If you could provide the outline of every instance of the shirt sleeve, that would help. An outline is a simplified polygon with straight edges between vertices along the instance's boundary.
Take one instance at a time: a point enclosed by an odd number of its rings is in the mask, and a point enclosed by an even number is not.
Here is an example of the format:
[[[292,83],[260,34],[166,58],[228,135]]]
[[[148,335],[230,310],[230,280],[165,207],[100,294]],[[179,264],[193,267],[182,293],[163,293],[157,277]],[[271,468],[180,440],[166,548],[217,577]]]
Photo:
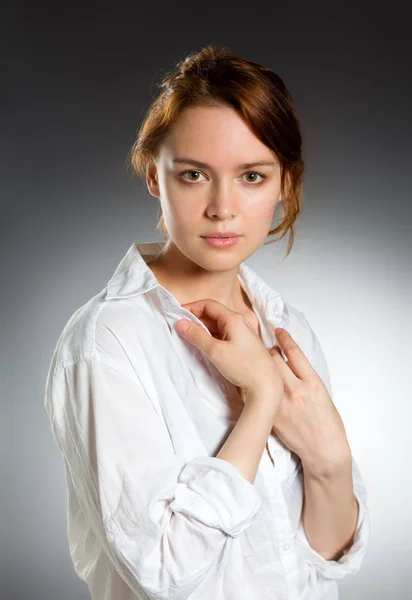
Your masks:
[[[358,518],[356,528],[352,545],[344,550],[342,557],[337,561],[333,560],[327,560],[312,548],[306,536],[303,525],[302,518],[300,518],[297,530],[295,536],[295,540],[299,548],[300,554],[316,572],[317,578],[336,579],[340,579],[348,574],[354,574],[360,570],[368,545],[370,537],[370,519],[366,499],[366,492],[358,466],[354,458],[352,456],[352,470],[354,493],[357,499],[359,506]]]
[[[359,508],[356,528],[352,545],[346,549],[338,561],[327,560],[312,548],[306,536],[302,521],[302,514],[296,532],[295,539],[301,554],[314,570],[317,578],[340,579],[346,575],[358,572],[363,562],[370,538],[370,517],[367,502],[367,492],[358,466],[352,455],[352,477],[354,494],[358,502]],[[320,343],[312,329],[315,355],[312,365],[323,381],[332,399],[332,389],[330,375],[326,359]]]
[[[254,486],[228,461],[210,456],[199,456],[185,464],[174,453],[167,429],[147,395],[135,371],[123,364],[100,358],[80,358],[74,363],[57,368],[46,389],[45,405],[50,417],[54,438],[63,454],[81,507],[94,534],[121,576],[137,596],[141,588],[153,599],[163,598],[184,600],[216,574],[217,567],[226,562],[225,556],[231,547],[230,541],[250,526],[261,505],[261,499]]]

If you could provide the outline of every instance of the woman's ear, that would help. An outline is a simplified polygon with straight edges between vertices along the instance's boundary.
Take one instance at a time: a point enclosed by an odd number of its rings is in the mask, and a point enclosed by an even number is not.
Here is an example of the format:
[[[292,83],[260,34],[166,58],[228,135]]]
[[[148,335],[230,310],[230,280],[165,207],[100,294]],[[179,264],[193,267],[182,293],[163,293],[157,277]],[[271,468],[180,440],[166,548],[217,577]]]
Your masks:
[[[147,163],[146,168],[146,183],[150,194],[155,197],[160,198],[160,192],[158,180],[158,176],[156,164],[154,163],[153,159],[150,158]]]

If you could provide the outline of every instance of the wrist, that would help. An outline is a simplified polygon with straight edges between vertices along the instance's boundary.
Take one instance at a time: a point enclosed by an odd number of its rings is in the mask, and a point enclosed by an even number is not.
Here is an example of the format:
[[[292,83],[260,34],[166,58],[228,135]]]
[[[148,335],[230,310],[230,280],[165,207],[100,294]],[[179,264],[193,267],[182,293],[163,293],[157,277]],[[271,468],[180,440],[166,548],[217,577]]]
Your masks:
[[[303,471],[306,478],[317,479],[332,479],[340,476],[351,470],[352,464],[352,456],[349,447],[338,454],[333,454],[331,453],[316,457],[312,456],[312,457],[301,458]]]
[[[262,386],[251,389],[245,390],[244,397],[245,405],[250,405],[259,406],[262,411],[266,411],[269,418],[274,419],[278,410],[279,402],[277,399],[277,392],[273,387],[269,386],[264,387]]]

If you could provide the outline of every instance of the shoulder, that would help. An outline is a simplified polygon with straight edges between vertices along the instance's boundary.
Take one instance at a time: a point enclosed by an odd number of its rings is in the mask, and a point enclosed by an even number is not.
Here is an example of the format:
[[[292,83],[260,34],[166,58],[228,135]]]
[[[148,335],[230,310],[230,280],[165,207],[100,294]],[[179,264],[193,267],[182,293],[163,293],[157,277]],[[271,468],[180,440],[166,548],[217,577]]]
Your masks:
[[[136,359],[139,352],[143,355],[147,340],[152,337],[156,326],[159,327],[159,321],[145,294],[128,299],[105,300],[105,288],[80,307],[71,315],[60,334],[53,353],[50,370],[60,370],[83,359],[95,361],[101,361],[115,365],[125,365],[129,362],[128,355],[132,348]]]

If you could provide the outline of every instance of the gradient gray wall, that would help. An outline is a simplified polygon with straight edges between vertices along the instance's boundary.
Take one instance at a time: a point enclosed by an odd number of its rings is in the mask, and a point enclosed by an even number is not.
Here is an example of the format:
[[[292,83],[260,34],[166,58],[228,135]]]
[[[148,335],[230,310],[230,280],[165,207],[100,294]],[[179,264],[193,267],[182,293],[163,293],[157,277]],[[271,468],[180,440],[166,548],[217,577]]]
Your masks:
[[[245,57],[270,66],[282,76],[295,99],[303,131],[307,168],[304,186],[304,203],[292,254],[282,263],[284,244],[266,246],[247,261],[264,279],[306,315],[321,340],[330,367],[335,403],[345,423],[351,446],[368,488],[373,538],[361,573],[340,582],[342,600],[388,599],[407,600],[412,584],[411,454],[410,449],[411,398],[410,361],[412,276],[411,119],[412,94],[410,33],[406,14],[396,2],[364,9],[343,4],[340,14],[313,6],[285,8],[274,2],[224,8],[223,3],[160,8],[117,3],[110,10],[69,3],[15,5],[3,22],[2,40],[6,43],[7,69],[6,93],[2,98],[2,220],[2,313],[3,426],[1,539],[1,595],[8,600],[78,600],[90,598],[85,584],[76,577],[69,557],[66,533],[66,495],[63,462],[53,440],[43,402],[45,380],[52,352],[63,327],[73,311],[104,287],[131,242],[164,241],[156,226],[157,201],[124,170],[125,159],[162,70],[169,70],[177,59],[209,42],[224,43]]]

